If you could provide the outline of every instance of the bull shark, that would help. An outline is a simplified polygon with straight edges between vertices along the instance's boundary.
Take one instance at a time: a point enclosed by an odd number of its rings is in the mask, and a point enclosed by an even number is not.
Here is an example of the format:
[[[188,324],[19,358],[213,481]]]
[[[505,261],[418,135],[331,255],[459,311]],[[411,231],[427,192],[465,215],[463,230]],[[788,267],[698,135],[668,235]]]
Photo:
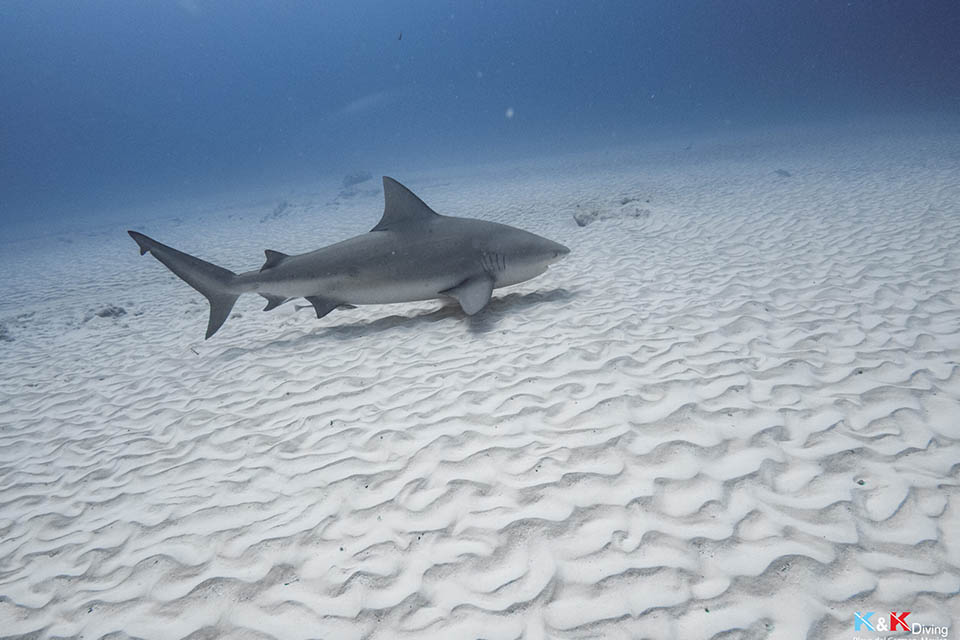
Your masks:
[[[135,231],[127,231],[139,246],[141,256],[148,252],[210,301],[210,311],[205,340],[214,335],[226,320],[240,294],[257,293],[268,301],[263,311],[269,311],[294,298],[305,297],[320,319],[338,307],[350,308],[356,305],[398,303],[453,297],[467,315],[474,315],[487,305],[494,289],[521,283],[545,272],[548,266],[570,253],[567,247],[540,236],[502,223],[439,215],[402,184],[385,175],[383,182],[385,203],[382,218],[371,231],[307,253],[292,255],[266,249],[266,260],[261,269],[238,274],[165,245]]]

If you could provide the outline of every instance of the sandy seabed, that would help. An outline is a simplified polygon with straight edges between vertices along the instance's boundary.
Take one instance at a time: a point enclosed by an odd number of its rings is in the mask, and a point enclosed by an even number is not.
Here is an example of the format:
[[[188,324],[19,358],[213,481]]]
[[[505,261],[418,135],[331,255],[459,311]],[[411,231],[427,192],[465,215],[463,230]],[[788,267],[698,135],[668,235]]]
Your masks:
[[[0,270],[7,274],[0,312],[9,339],[0,344],[0,636],[111,638],[853,638],[855,612],[910,611],[908,622],[945,626],[960,636],[960,274],[960,133],[928,131],[911,134],[881,128],[853,131],[783,130],[409,175],[388,170],[441,213],[507,222],[566,244],[573,252],[538,279],[497,292],[487,311],[468,319],[452,304],[429,302],[336,311],[320,321],[291,303],[266,314],[258,297],[244,296],[221,332],[204,343],[207,303],[114,227],[84,234],[51,235],[2,247]],[[258,267],[263,248],[303,252],[368,230],[381,215],[381,195],[338,199],[332,187],[285,193],[288,209],[270,218],[278,197],[185,215],[180,210],[136,227],[159,240],[237,271]],[[579,228],[572,214],[587,210],[600,219]]]

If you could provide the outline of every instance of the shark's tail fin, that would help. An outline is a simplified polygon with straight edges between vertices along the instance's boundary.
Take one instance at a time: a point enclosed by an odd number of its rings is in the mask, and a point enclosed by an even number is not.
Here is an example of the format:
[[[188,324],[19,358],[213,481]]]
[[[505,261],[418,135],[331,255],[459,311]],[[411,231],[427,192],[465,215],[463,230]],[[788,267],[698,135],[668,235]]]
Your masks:
[[[140,248],[141,255],[149,252],[175,274],[205,296],[210,304],[210,314],[205,338],[210,338],[223,324],[229,315],[239,295],[231,285],[236,277],[235,273],[172,248],[134,231],[128,231],[129,235],[136,241]]]

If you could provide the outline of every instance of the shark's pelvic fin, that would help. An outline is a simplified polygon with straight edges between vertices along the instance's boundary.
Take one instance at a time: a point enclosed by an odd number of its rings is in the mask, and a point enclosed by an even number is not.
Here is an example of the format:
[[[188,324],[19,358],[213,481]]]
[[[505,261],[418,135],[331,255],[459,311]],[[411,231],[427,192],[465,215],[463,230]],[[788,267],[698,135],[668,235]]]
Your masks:
[[[175,274],[206,297],[210,304],[210,313],[205,338],[210,338],[223,324],[229,315],[239,295],[231,291],[231,285],[236,276],[233,272],[167,246],[135,231],[128,231],[129,235],[136,241],[140,248],[141,255],[149,252]]]
[[[304,298],[313,305],[318,319],[322,318],[338,307],[341,303],[318,296],[310,296]]]
[[[439,293],[456,298],[464,312],[468,315],[473,315],[485,307],[490,300],[494,282],[490,276],[484,275],[469,278],[457,286]]]
[[[392,178],[384,176],[383,181],[385,204],[383,215],[379,223],[370,231],[397,230],[426,223],[441,216],[435,212],[418,197],[404,186]]]
[[[276,266],[289,257],[288,255],[281,252],[270,250],[265,250],[266,261],[260,270],[261,272]]]
[[[289,299],[281,296],[276,296],[265,294],[260,294],[268,301],[266,306],[264,307],[263,311],[269,311],[279,306]]]

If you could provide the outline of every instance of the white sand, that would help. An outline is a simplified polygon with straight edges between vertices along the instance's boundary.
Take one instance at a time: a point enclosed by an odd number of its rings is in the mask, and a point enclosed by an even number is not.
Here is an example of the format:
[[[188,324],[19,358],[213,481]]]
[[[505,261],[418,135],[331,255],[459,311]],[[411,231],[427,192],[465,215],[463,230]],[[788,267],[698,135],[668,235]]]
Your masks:
[[[951,626],[950,638],[960,630],[960,430],[960,134],[784,131],[744,139],[682,140],[646,148],[413,175],[388,169],[442,213],[491,219],[527,228],[570,246],[573,254],[538,279],[498,292],[488,311],[474,320],[438,302],[339,310],[321,320],[290,305],[262,314],[260,298],[243,297],[222,331],[204,343],[207,303],[114,227],[59,243],[57,235],[3,247],[0,264],[6,279],[0,314],[14,340],[0,345],[0,636],[36,633],[38,637],[451,638],[852,638],[854,611],[911,611],[908,621]],[[383,208],[379,195],[328,206],[336,187],[280,193],[294,205],[286,218],[260,223],[274,204],[231,202],[180,224],[168,219],[136,227],[176,247],[237,270],[259,266],[262,249],[305,251],[369,229]],[[614,216],[580,229],[570,217],[578,204]],[[126,308],[119,319],[83,317],[110,303]],[[647,208],[646,218],[618,215]]]

